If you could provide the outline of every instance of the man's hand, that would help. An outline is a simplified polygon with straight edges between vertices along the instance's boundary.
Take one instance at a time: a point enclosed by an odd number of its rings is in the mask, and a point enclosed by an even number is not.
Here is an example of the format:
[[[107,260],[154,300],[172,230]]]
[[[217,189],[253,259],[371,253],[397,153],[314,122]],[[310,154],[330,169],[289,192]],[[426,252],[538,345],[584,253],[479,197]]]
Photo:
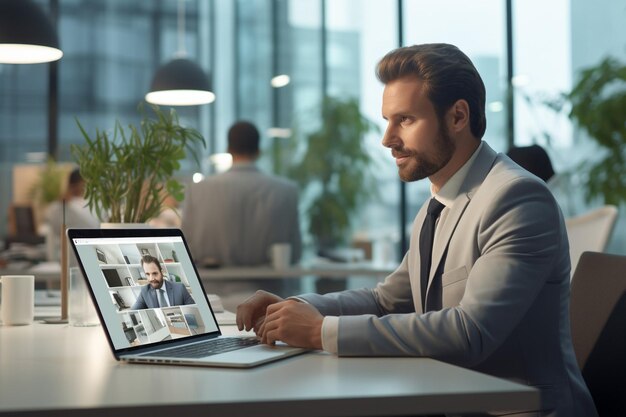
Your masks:
[[[237,326],[240,331],[245,329],[247,331],[254,330],[258,335],[258,327],[262,324],[265,317],[267,307],[272,304],[284,301],[281,297],[265,291],[259,290],[237,307],[236,316],[236,320]]]
[[[268,305],[265,319],[256,332],[261,338],[261,343],[273,344],[277,341],[281,341],[291,346],[318,349],[322,349],[321,331],[323,319],[323,316],[311,305],[293,300],[288,300]]]

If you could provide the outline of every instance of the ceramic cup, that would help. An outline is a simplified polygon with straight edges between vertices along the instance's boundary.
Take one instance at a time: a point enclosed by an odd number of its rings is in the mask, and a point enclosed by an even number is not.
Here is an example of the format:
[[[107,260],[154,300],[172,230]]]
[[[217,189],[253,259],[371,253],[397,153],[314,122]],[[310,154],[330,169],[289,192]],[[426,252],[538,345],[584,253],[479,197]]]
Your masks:
[[[28,325],[33,323],[34,317],[34,275],[5,275],[0,277],[1,291],[0,318],[2,321],[3,325]]]
[[[271,245],[269,255],[272,265],[273,269],[286,269],[290,266],[291,262],[291,245],[288,243],[276,243]]]

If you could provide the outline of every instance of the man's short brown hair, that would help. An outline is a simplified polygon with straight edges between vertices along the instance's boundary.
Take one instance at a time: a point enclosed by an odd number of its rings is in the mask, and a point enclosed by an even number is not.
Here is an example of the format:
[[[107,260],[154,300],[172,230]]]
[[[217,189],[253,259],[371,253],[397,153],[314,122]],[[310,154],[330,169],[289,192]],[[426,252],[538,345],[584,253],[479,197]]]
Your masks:
[[[260,135],[255,125],[247,121],[239,121],[231,126],[228,133],[228,152],[236,154],[250,156],[256,156],[259,152]]]
[[[155,264],[161,273],[163,273],[163,270],[159,261],[158,258],[155,257],[151,255],[143,255],[141,258],[141,263],[142,269],[144,264],[148,264],[152,263]]]
[[[477,70],[469,58],[454,45],[440,43],[434,43],[409,46],[396,49],[385,55],[377,65],[376,74],[379,80],[385,84],[404,77],[415,77],[423,81],[426,89],[427,96],[432,103],[441,123],[447,110],[459,99],[464,99],[468,103],[470,110],[470,128],[473,135],[478,139],[482,138],[486,129],[485,104],[485,86]]]

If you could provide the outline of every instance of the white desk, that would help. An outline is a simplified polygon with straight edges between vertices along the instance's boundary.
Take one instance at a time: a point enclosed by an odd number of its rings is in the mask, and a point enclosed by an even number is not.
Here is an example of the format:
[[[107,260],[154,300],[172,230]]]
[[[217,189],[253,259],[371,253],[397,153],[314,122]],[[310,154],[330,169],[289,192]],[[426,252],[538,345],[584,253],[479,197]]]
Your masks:
[[[19,411],[30,415],[63,416],[72,411],[71,416],[148,416],[152,417],[193,416],[363,416],[416,415],[430,413],[537,408],[541,399],[537,390],[426,358],[340,358],[322,353],[310,353],[248,370],[152,365],[120,364],[113,359],[101,327],[78,328],[65,325],[48,325],[37,323],[31,326],[11,327],[0,326],[0,416]],[[236,333],[236,328],[224,328],[225,333]]]

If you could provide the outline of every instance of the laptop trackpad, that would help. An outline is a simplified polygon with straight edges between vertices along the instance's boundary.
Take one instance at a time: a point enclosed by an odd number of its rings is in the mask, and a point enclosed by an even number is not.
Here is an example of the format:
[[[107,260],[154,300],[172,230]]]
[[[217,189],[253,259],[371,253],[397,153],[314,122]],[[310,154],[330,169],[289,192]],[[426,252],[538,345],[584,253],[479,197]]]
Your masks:
[[[232,364],[240,363],[244,366],[253,366],[283,356],[289,356],[304,352],[307,350],[284,346],[272,346],[261,344],[251,347],[232,351],[214,355],[200,359],[200,362]]]

